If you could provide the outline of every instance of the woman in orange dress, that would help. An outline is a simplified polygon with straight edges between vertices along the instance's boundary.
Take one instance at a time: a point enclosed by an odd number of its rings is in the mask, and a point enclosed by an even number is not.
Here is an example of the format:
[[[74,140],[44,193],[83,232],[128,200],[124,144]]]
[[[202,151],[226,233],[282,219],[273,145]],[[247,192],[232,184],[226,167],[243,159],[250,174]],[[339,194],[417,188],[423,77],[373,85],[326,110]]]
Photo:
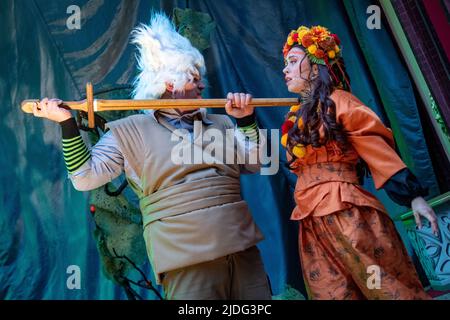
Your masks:
[[[310,299],[429,299],[420,282],[414,267],[392,221],[381,202],[360,186],[359,172],[361,168],[369,168],[376,188],[384,188],[390,197],[399,204],[412,207],[418,227],[421,227],[421,215],[429,220],[434,234],[438,232],[436,215],[423,198],[427,193],[396,153],[392,131],[385,127],[375,113],[350,93],[350,85],[342,57],[339,38],[323,27],[317,26],[309,28],[302,26],[289,34],[283,50],[286,66],[283,70],[288,91],[299,94],[300,104],[291,108],[282,127],[282,144],[286,149],[290,168],[298,177],[294,194],[296,206],[290,219],[300,221],[299,249],[304,278]]]

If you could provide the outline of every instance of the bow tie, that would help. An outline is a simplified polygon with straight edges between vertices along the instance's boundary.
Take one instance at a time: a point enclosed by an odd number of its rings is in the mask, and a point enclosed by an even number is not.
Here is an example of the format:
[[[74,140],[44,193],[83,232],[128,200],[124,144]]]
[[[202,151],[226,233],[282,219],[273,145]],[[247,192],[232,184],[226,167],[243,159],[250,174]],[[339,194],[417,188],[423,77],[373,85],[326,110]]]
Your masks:
[[[194,125],[194,121],[202,121],[206,125],[212,124],[211,121],[203,117],[203,114],[201,110],[197,110],[192,112],[181,114],[175,110],[171,109],[165,109],[163,110],[161,109],[156,111],[157,114],[165,117],[173,127],[186,129],[192,132]]]

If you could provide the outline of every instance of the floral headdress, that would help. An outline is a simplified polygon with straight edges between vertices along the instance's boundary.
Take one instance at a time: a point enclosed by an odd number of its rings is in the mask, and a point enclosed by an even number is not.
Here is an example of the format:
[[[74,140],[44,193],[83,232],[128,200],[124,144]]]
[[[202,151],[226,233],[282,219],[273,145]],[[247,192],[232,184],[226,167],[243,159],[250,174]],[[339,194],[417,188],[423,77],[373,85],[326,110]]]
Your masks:
[[[292,30],[288,36],[283,48],[283,56],[285,57],[291,48],[295,45],[303,47],[308,57],[313,63],[325,65],[332,65],[341,55],[340,40],[336,34],[332,34],[327,28],[320,26],[313,26],[309,28],[305,26],[301,26],[296,30]]]

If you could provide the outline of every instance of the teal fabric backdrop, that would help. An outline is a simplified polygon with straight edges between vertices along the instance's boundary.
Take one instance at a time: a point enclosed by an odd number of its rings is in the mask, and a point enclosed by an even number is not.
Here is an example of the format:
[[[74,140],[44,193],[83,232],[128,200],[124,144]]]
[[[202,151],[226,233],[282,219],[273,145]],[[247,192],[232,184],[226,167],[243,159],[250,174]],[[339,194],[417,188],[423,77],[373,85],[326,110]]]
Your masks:
[[[256,97],[288,97],[282,74],[283,64],[281,49],[288,32],[300,25],[323,24],[339,35],[343,44],[343,53],[352,82],[353,92],[377,113],[394,131],[400,154],[413,171],[430,189],[430,196],[440,194],[425,142],[409,76],[386,25],[379,30],[367,30],[366,25],[366,9],[372,2],[364,0],[352,1],[255,1],[245,0],[211,1],[192,0],[188,1],[64,0],[58,1],[30,0],[6,0],[0,2],[1,57],[0,62],[0,145],[2,152],[0,159],[0,299],[126,299],[125,294],[102,274],[93,236],[93,222],[88,213],[88,194],[75,191],[67,177],[60,148],[60,129],[57,125],[22,113],[19,107],[21,100],[47,96],[70,100],[83,99],[85,82],[92,81],[97,91],[131,84],[136,72],[134,49],[129,42],[129,33],[139,22],[148,22],[152,9],[162,9],[171,14],[174,7],[189,8],[209,14],[218,26],[211,36],[211,47],[204,52],[208,70],[208,89],[205,97],[224,97],[228,91],[250,92]],[[275,294],[281,294],[289,284],[304,293],[297,250],[298,223],[288,220],[293,206],[292,195],[295,179],[286,169],[284,152],[280,148],[280,169],[277,174],[266,176],[242,176],[242,192],[266,238],[259,246]],[[262,128],[279,128],[288,107],[258,109],[257,118]],[[81,8],[81,30],[69,30],[66,26],[67,8],[74,4]],[[67,269],[71,265],[78,265],[81,271],[81,290],[71,290],[66,287]],[[394,217],[407,209],[394,204],[380,191],[376,193]],[[153,294],[140,290],[144,298],[153,299]],[[364,187],[373,192],[373,186],[369,178]],[[410,244],[404,239],[411,253]]]

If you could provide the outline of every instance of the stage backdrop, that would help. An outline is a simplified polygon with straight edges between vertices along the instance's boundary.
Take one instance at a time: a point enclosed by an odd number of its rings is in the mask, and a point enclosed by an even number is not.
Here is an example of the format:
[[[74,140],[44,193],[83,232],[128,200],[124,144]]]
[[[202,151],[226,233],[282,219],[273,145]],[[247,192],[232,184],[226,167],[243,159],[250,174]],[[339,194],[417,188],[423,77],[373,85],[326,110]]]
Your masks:
[[[0,169],[0,299],[124,299],[126,294],[103,276],[92,233],[93,223],[89,213],[88,194],[75,191],[67,177],[61,151],[59,125],[20,112],[20,101],[27,98],[56,97],[68,100],[82,99],[86,81],[92,81],[97,91],[131,84],[136,73],[135,50],[129,42],[129,32],[141,22],[148,22],[152,9],[161,9],[170,14],[175,7],[188,8],[210,14],[217,26],[210,39],[211,46],[204,51],[208,72],[208,89],[205,97],[223,98],[229,91],[250,93],[257,97],[291,97],[285,87],[282,71],[284,66],[281,51],[288,32],[302,24],[308,25],[319,24],[326,26],[339,35],[343,44],[343,53],[352,82],[353,92],[379,115],[394,131],[400,154],[409,167],[430,190],[431,197],[439,194],[420,120],[410,78],[385,24],[378,30],[368,30],[366,9],[373,1],[298,1],[238,0],[216,1],[63,0],[57,1],[33,0],[5,0],[0,2],[0,111]],[[259,244],[275,296],[282,293],[288,285],[304,292],[297,252],[298,223],[288,220],[293,206],[292,196],[295,178],[285,167],[286,157],[280,149],[280,167],[277,174],[268,176],[242,176],[242,193],[266,239]],[[279,128],[288,107],[257,109],[257,118],[261,128]],[[70,290],[66,284],[69,265],[79,266],[81,271],[81,289]],[[67,29],[66,21],[74,11],[66,11],[72,4],[81,7],[81,29]],[[396,205],[382,191],[376,193],[394,217],[407,209]],[[154,299],[153,294],[139,290],[145,298]],[[370,178],[364,187],[374,192]]]

